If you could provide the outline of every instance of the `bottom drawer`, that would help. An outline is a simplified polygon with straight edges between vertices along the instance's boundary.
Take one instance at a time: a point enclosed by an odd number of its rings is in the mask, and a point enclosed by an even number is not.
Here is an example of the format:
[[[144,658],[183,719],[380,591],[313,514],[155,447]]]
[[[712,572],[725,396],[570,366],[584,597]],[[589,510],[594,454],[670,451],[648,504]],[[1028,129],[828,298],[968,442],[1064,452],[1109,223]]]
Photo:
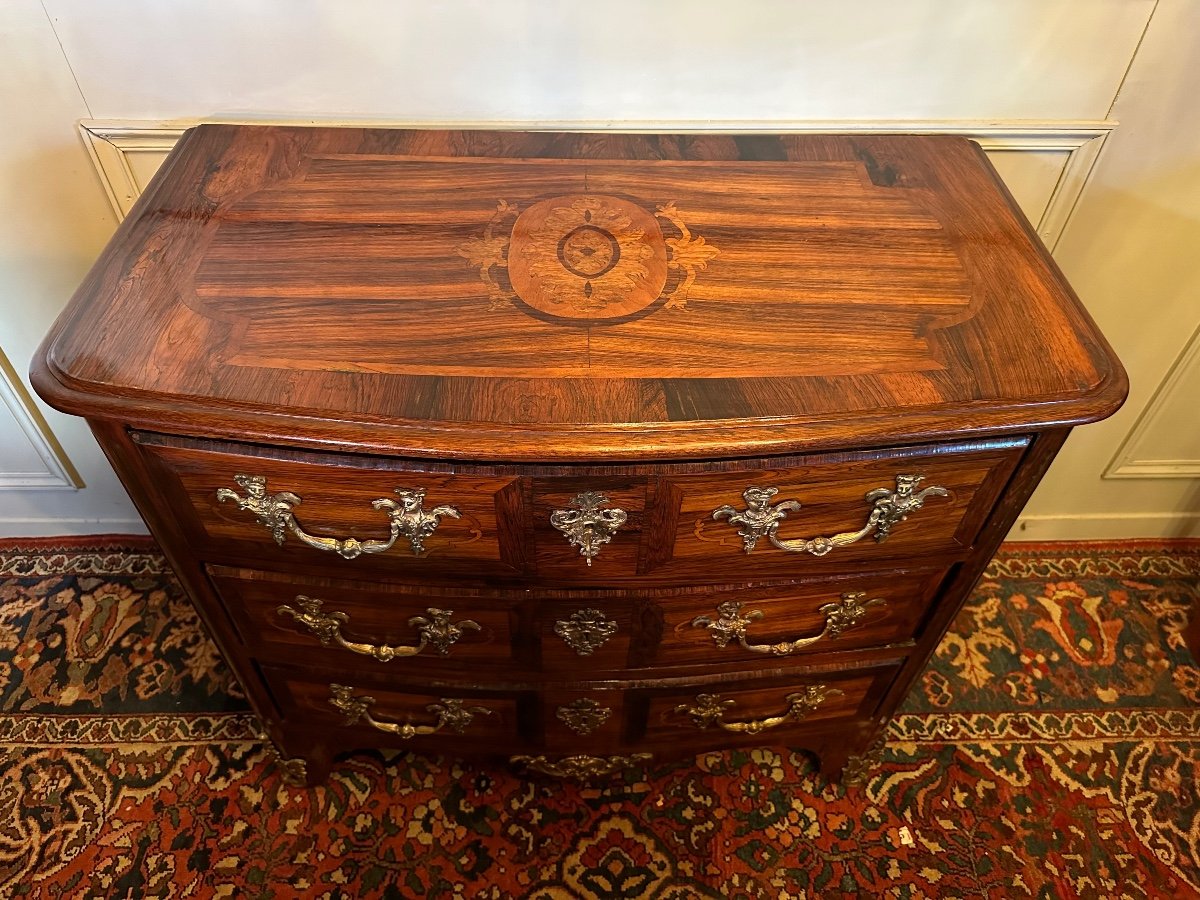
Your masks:
[[[262,667],[265,678],[282,711],[287,731],[301,734],[337,753],[359,748],[397,746],[419,751],[464,755],[517,752],[528,745],[518,736],[518,722],[522,709],[531,709],[533,694],[510,693],[504,694],[455,687],[442,689],[384,686],[337,673],[314,678],[311,673],[298,674],[284,669]]]
[[[872,718],[881,697],[899,670],[899,661],[856,669],[806,669],[790,673],[776,669],[766,675],[627,682],[546,682],[504,685],[501,689],[374,680],[331,672],[324,674],[269,666],[262,669],[283,713],[287,730],[337,752],[380,746],[401,746],[420,752],[494,756],[534,751],[567,754],[646,752],[661,756],[685,755],[729,747],[773,745],[803,748],[810,736],[819,735],[824,743],[832,732]]]
[[[675,686],[630,691],[625,703],[633,726],[628,735],[628,742],[652,753],[668,748],[676,752],[698,752],[726,747],[770,745],[804,747],[809,735],[872,718],[879,701],[899,670],[899,663],[865,669],[761,678],[746,682]]]

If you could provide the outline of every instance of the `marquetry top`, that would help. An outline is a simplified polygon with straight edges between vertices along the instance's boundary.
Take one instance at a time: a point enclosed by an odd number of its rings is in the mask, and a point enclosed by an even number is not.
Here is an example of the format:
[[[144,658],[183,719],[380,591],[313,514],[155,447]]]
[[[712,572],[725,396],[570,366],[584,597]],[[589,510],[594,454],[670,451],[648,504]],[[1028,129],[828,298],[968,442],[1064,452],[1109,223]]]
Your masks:
[[[35,362],[35,385],[50,402],[70,411],[173,431],[390,452],[497,460],[722,456],[1004,432],[1097,419],[1114,411],[1125,394],[1125,374],[977,146],[961,138],[901,136],[655,136],[202,126],[184,136],[82,285]]]

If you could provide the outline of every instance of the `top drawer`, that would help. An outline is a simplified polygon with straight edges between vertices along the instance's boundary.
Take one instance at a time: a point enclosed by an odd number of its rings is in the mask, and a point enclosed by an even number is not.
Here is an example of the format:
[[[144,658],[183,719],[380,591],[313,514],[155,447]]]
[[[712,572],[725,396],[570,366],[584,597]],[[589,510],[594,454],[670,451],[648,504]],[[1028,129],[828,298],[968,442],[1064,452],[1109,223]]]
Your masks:
[[[852,574],[887,568],[948,563],[968,550],[1020,459],[1025,440],[987,442],[757,461],[697,474],[665,474],[659,479],[657,512],[672,543],[655,545],[649,571],[679,582],[710,580],[715,573],[744,578],[794,578],[812,575]]]
[[[161,499],[195,550],[213,560],[298,568],[336,575],[360,574],[407,579],[445,577],[577,583],[592,586],[644,583],[722,583],[767,578],[800,578],[951,561],[965,553],[1009,478],[1028,441],[1012,439],[775,459],[699,464],[595,467],[495,467],[442,464],[305,452],[141,433],[133,436],[145,453]]]

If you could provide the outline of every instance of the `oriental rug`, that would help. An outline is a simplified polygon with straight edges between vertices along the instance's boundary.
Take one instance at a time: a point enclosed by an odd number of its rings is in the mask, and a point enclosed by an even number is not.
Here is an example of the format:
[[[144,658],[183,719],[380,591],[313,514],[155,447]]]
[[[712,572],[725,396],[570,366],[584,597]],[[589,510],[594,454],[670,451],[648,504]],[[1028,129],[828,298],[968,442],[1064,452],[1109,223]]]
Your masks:
[[[881,765],[862,788],[848,789],[822,778],[805,755],[778,748],[710,754],[686,762],[651,764],[620,779],[590,784],[524,779],[501,767],[401,754],[359,753],[343,760],[326,786],[305,790],[284,785],[240,692],[152,543],[121,539],[0,542],[0,897],[607,898],[1200,898],[1200,672],[1180,636],[1200,584],[1200,542],[1009,545],[998,555],[890,728]]]

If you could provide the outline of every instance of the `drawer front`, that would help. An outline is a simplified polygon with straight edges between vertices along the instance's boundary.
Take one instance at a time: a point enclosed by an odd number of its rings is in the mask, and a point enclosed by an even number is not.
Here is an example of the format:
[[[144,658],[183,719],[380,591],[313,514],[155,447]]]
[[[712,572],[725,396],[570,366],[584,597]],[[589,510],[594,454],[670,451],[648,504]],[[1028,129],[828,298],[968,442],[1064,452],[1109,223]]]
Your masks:
[[[215,561],[342,577],[382,577],[413,582],[429,579],[524,586],[570,584],[597,588],[779,580],[945,564],[963,557],[1007,482],[1027,443],[1025,438],[772,460],[702,465],[633,465],[600,469],[449,466],[204,442],[159,435],[137,434],[161,497],[195,551]]]
[[[963,555],[968,548],[1016,466],[1026,442],[1022,439],[961,446],[811,458],[785,468],[742,469],[681,477],[665,476],[659,495],[675,495],[666,524],[671,550],[654,561],[652,573],[682,580],[789,577],[920,565],[924,561]]]
[[[257,657],[287,663],[338,666],[372,675],[418,673],[469,680],[478,666],[493,674],[542,673],[552,678],[643,677],[649,672],[737,670],[776,666],[831,653],[840,654],[914,641],[945,570],[896,571],[852,578],[830,578],[814,584],[744,585],[646,591],[501,591],[428,585],[419,587],[291,575],[240,568],[208,566],[208,574],[251,652]]]
[[[165,436],[137,434],[149,464],[158,477],[156,485],[197,553],[277,568],[300,566],[346,577],[372,572],[413,579],[429,575],[513,575],[526,570],[528,543],[523,537],[519,480],[513,477],[432,472],[387,460],[358,459],[192,441]]]
[[[288,669],[264,666],[262,671],[290,729],[309,732],[336,751],[375,746],[398,746],[422,752],[444,752],[465,754],[518,752],[530,744],[522,734],[521,720],[537,716],[534,695],[500,694],[457,687],[444,688],[396,687],[381,682],[332,673],[322,676],[310,671],[302,675]]]
[[[554,754],[603,754],[635,751],[676,755],[734,746],[804,746],[807,740],[869,719],[898,670],[897,662],[862,669],[813,671],[791,676],[711,678],[701,683],[672,682],[662,687],[643,687],[644,682],[547,682],[536,690],[490,690],[353,677],[331,671],[264,666],[263,674],[282,711],[286,727],[298,734],[309,734],[335,751],[359,747],[396,746],[420,751],[470,755],[535,752]]]
[[[642,667],[647,650],[656,646],[662,630],[646,615],[649,604],[639,597],[605,592],[599,596],[585,596],[568,600],[538,598],[531,613],[538,662],[541,669],[549,673],[575,673],[582,677],[601,672],[619,672]]]
[[[538,576],[549,579],[582,579],[595,584],[627,580],[637,575],[642,567],[640,561],[645,548],[657,538],[645,533],[644,518],[647,492],[654,479],[647,476],[559,475],[523,479],[529,486],[531,531],[529,542],[535,555],[535,566]]]
[[[599,592],[567,600],[558,592],[543,592],[532,613],[542,669],[548,673],[635,672],[681,668],[732,669],[783,664],[788,659],[902,643],[914,640],[946,571],[939,570],[895,571],[851,578],[829,578],[814,584],[742,585],[636,592]]]
[[[542,749],[550,753],[605,755],[623,752],[628,746],[628,733],[639,724],[631,723],[626,702],[629,692],[604,686],[587,689],[552,686],[539,696]]]
[[[402,586],[321,578],[309,578],[211,565],[207,573],[236,623],[242,638],[255,655],[330,665],[438,673],[465,672],[476,666],[487,666],[491,671],[511,666],[517,613],[509,603],[478,591],[437,588],[416,589]]]
[[[756,681],[722,683],[630,691],[625,701],[633,727],[625,738],[630,744],[652,750],[694,747],[699,751],[712,748],[749,745],[802,746],[811,733],[835,728],[869,718],[897,672],[897,665],[864,670],[806,675],[802,677],[760,679]]]
[[[656,666],[771,665],[789,659],[914,641],[945,573],[941,569],[933,571],[888,573],[848,579],[834,579],[815,584],[719,589],[701,596],[691,595],[662,602],[662,638],[647,664]]]

